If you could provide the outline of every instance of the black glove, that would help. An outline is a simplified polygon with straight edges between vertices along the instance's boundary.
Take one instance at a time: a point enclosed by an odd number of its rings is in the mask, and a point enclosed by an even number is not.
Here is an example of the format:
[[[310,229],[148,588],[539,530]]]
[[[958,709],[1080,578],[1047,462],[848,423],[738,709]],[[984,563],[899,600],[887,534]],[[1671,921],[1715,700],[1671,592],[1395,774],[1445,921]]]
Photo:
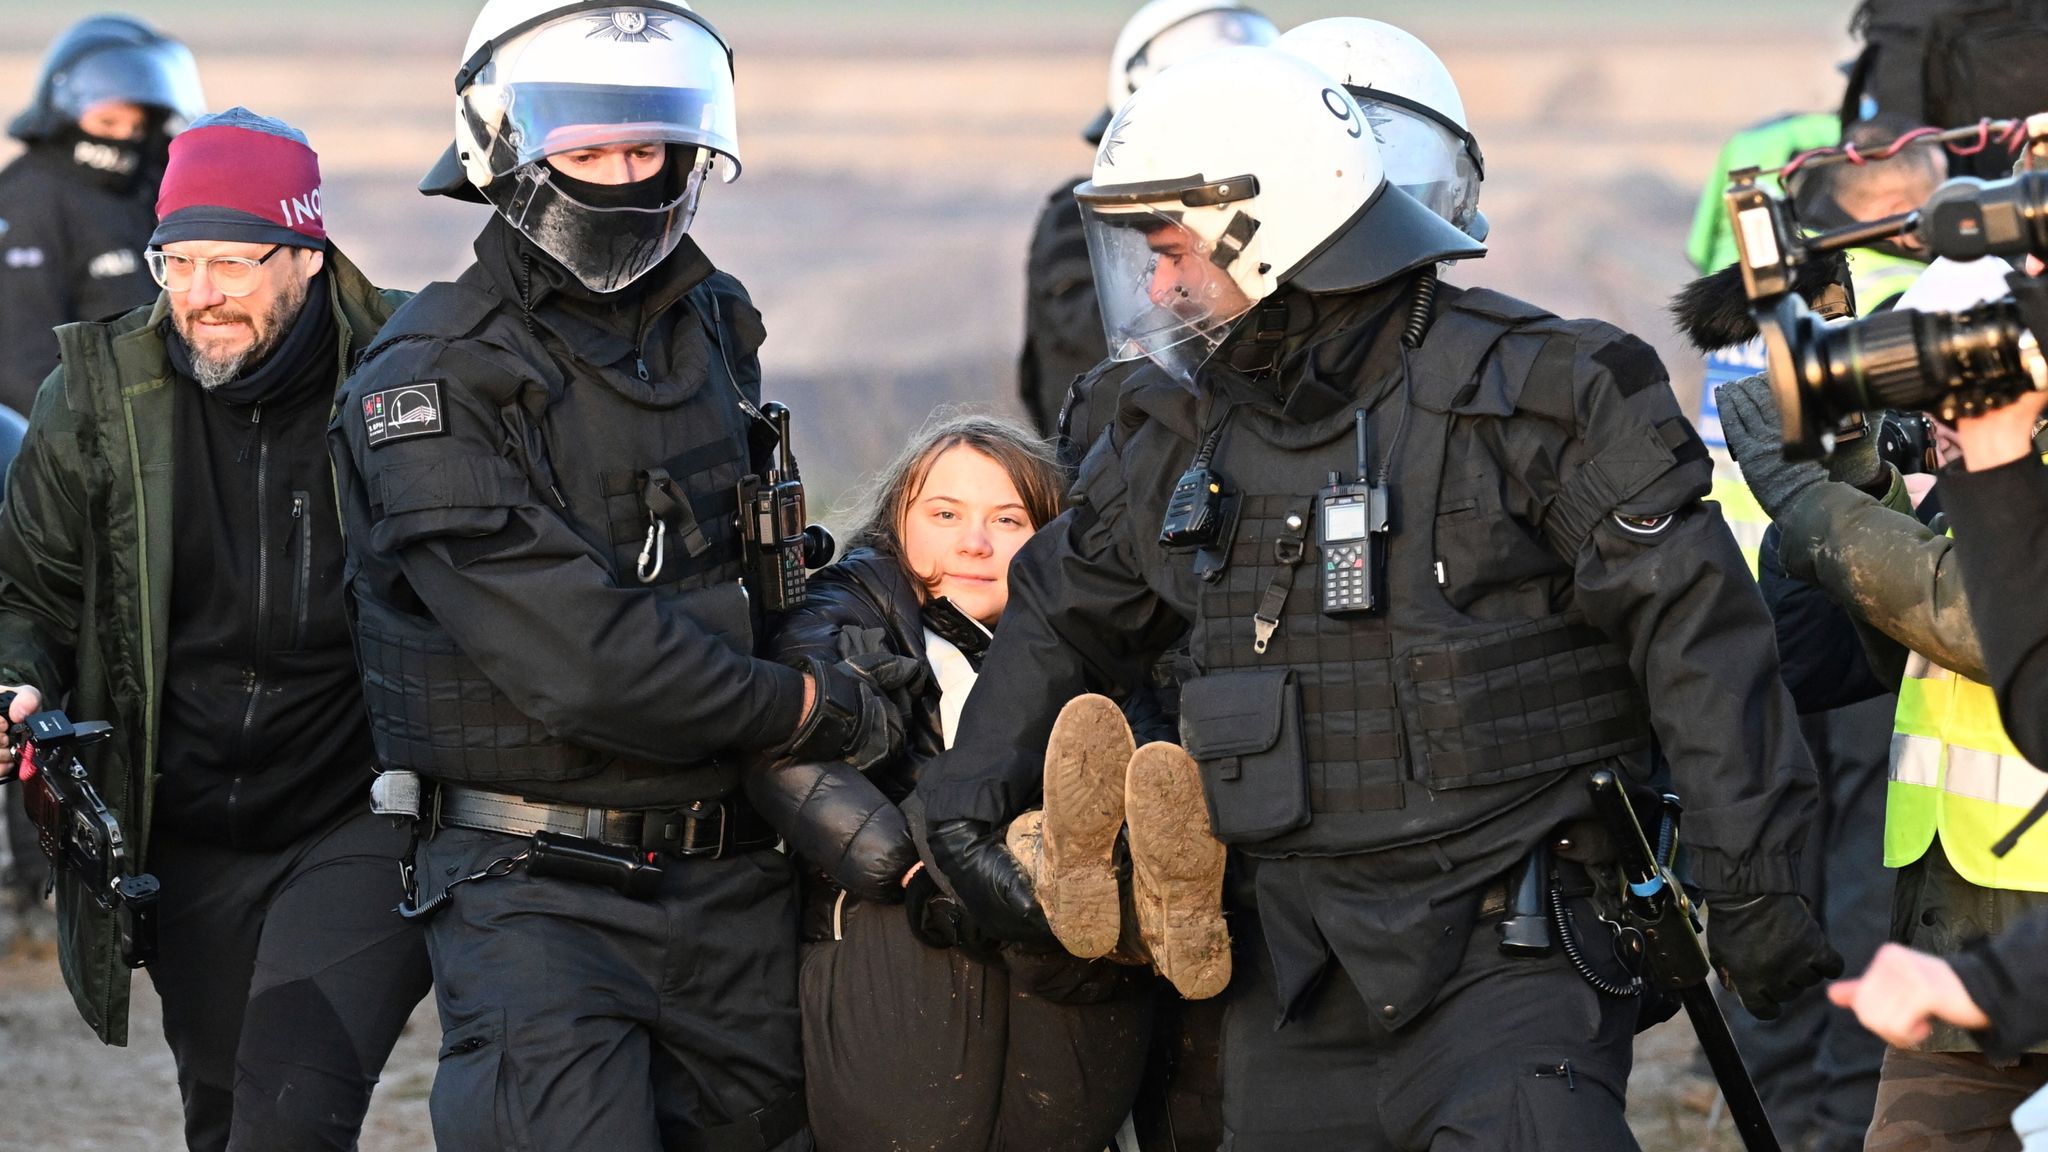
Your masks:
[[[1759,1019],[1776,1019],[1783,1006],[1803,991],[1842,974],[1845,962],[1832,948],[1801,897],[1788,893],[1707,895],[1709,954],[1724,986],[1737,995],[1750,1014]]]
[[[935,823],[927,833],[930,853],[966,911],[983,931],[1006,941],[1058,947],[1021,865],[1008,851],[1003,829],[977,820],[959,819]]]
[[[1721,386],[1714,391],[1724,437],[1750,491],[1763,511],[1774,520],[1807,489],[1829,481],[1827,469],[1812,461],[1789,461],[1784,458],[1780,418],[1767,378],[1759,375]]]
[[[904,905],[911,932],[922,943],[929,947],[942,950],[956,949],[985,964],[1000,964],[1002,960],[1002,942],[982,932],[977,923],[938,885],[929,867],[915,873],[904,887]]]
[[[885,652],[869,652],[831,665],[813,656],[802,666],[815,685],[816,700],[781,754],[805,761],[844,760],[865,771],[901,751],[907,738],[903,713],[891,699],[893,693],[911,694],[926,674],[922,661]]]

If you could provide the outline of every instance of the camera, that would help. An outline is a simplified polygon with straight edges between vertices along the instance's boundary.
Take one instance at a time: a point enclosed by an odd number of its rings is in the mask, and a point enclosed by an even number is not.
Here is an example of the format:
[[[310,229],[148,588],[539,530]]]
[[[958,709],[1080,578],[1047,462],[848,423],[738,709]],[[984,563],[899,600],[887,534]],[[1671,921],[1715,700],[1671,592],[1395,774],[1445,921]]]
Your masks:
[[[140,968],[155,960],[157,944],[156,917],[160,885],[152,875],[132,871],[129,843],[117,815],[102,800],[78,755],[78,750],[112,736],[112,726],[104,721],[74,723],[60,710],[45,710],[10,728],[9,739],[20,755],[19,779],[24,791],[24,805],[37,830],[39,847],[56,872],[76,872],[80,886],[100,909],[115,915],[123,962],[130,968]],[[12,705],[14,693],[0,691],[0,717]]]
[[[1895,217],[1809,234],[1800,230],[1785,199],[1758,183],[1763,173],[1750,169],[1733,173],[1723,201],[1736,237],[1743,288],[1765,347],[1769,380],[1780,412],[1787,458],[1812,458],[1832,452],[1838,427],[1854,414],[1889,409],[1932,412],[1948,421],[1995,408],[2030,390],[2048,390],[2048,369],[2036,333],[2048,330],[2048,279],[2017,272],[2007,276],[2010,295],[1959,312],[1888,311],[1860,319],[1822,320],[1794,290],[1800,266],[1845,250],[1899,237],[1914,237],[1929,254],[1963,262],[1984,257],[2048,256],[2048,171],[2026,171],[1993,183],[1967,177],[1946,181],[1921,208]],[[2024,163],[2039,163],[2048,153],[2048,116],[2034,116],[2024,125],[2030,141]]]

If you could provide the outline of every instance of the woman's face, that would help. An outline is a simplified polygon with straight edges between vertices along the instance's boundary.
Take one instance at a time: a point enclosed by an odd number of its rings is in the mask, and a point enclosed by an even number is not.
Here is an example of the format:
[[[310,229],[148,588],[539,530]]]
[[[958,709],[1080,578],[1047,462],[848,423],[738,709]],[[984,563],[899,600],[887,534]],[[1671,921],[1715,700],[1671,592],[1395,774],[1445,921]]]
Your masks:
[[[1005,470],[994,460],[972,447],[957,445],[944,451],[933,462],[900,527],[906,562],[929,596],[945,596],[970,617],[992,627],[1008,602],[1007,571],[1012,557],[1034,531],[1021,496]]]

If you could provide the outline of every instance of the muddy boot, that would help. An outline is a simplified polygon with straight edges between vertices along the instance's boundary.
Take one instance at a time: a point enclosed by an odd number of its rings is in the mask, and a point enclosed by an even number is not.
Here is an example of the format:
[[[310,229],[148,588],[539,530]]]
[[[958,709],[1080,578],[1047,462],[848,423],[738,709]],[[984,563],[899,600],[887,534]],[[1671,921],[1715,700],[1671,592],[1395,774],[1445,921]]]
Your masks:
[[[1044,771],[1044,803],[1039,864],[1031,873],[1036,894],[1054,934],[1070,954],[1087,960],[1102,957],[1116,947],[1122,920],[1115,852],[1124,817],[1124,776],[1135,743],[1120,708],[1108,698],[1093,694],[1076,697],[1062,709],[1049,738]]]
[[[1227,987],[1231,973],[1230,942],[1221,904],[1227,849],[1212,836],[1197,765],[1180,746],[1157,741],[1137,750],[1128,765],[1126,814],[1132,870],[1132,890],[1140,934],[1156,968],[1188,1000],[1211,998]]]

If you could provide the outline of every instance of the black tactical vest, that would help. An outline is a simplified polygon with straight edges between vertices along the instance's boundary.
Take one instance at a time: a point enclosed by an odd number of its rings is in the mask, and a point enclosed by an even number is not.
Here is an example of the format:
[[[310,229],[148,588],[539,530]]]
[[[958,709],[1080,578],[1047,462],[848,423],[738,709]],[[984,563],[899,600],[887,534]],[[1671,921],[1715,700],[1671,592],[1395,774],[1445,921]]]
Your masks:
[[[478,483],[508,488],[553,510],[608,561],[612,579],[621,588],[647,587],[679,598],[686,614],[739,652],[752,654],[759,621],[742,582],[743,556],[737,517],[739,480],[753,469],[749,413],[759,404],[758,384],[735,380],[730,364],[739,354],[732,310],[751,306],[702,283],[674,307],[687,311],[677,319],[705,343],[700,378],[633,385],[572,365],[523,324],[516,306],[491,293],[475,268],[456,284],[432,284],[413,304],[411,334],[386,332],[384,340],[429,339],[474,358],[482,370],[459,383],[495,400],[518,461]],[[377,753],[383,765],[527,796],[626,807],[676,804],[723,795],[737,786],[736,766],[713,760],[689,767],[644,762],[557,740],[507,698],[430,615],[380,603],[358,590],[353,599],[365,691]],[[657,523],[662,530],[663,564],[650,582],[642,579],[641,553]]]
[[[1356,468],[1353,405],[1310,425],[1288,422],[1269,410],[1241,405],[1228,419],[1213,464],[1241,494],[1240,514],[1226,569],[1216,583],[1201,586],[1189,656],[1200,675],[1183,686],[1181,731],[1188,750],[1201,762],[1218,834],[1258,856],[1349,854],[1432,840],[1477,824],[1531,797],[1573,766],[1631,753],[1648,743],[1646,712],[1623,652],[1573,611],[1513,621],[1478,619],[1451,605],[1439,585],[1437,532],[1459,530],[1455,484],[1479,479],[1444,475],[1454,400],[1488,363],[1493,345],[1518,324],[1546,315],[1493,292],[1469,291],[1447,304],[1411,360],[1413,389],[1391,477],[1383,609],[1370,616],[1330,617],[1319,611],[1318,579],[1333,577],[1316,541],[1317,494],[1337,471],[1348,481]],[[1403,392],[1395,387],[1370,415],[1382,452],[1390,450]],[[1278,625],[1259,652],[1257,615],[1276,604]]]

